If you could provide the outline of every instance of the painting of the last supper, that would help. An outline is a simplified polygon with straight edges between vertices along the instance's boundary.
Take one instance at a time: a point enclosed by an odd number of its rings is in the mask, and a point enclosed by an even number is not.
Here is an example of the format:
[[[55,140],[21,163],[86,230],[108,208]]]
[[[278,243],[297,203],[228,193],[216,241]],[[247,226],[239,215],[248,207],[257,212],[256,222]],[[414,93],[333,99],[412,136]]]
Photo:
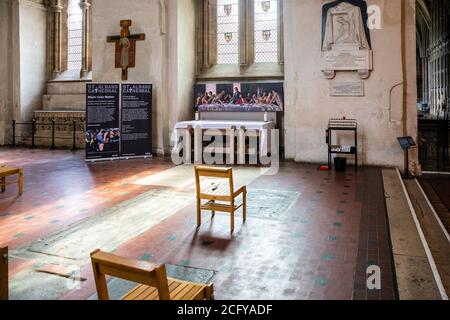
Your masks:
[[[225,83],[219,84],[213,83],[197,84],[195,87],[195,110],[201,112],[283,112],[283,99],[284,91],[282,82],[276,82],[272,83],[264,82],[258,83]]]

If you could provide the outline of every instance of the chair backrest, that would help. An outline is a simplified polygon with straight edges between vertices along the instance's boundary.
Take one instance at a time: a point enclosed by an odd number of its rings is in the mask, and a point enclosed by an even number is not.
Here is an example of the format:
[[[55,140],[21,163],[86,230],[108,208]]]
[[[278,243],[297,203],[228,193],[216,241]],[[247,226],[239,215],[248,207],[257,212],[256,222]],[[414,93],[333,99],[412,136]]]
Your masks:
[[[109,300],[109,297],[106,280],[106,275],[122,279],[157,288],[160,300],[170,300],[169,289],[165,265],[156,265],[144,261],[127,259],[108,253],[97,250],[91,253],[91,258],[97,291],[99,300]]]
[[[197,195],[199,195],[201,191],[201,177],[227,179],[229,182],[231,197],[234,191],[233,170],[231,167],[224,168],[218,167],[199,166],[195,166],[196,185],[197,191]]]
[[[7,247],[5,248],[0,248],[0,300],[8,300],[9,295],[9,291],[8,270],[8,249]]]

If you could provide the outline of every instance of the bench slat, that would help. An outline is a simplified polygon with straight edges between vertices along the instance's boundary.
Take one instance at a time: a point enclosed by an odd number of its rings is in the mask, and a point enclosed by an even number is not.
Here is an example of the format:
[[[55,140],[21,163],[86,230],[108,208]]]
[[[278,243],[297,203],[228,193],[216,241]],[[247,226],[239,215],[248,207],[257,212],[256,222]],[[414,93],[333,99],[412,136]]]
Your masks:
[[[160,300],[159,297],[159,292],[155,289],[142,299],[143,300]],[[173,281],[168,281],[169,285],[169,292],[170,292],[176,289],[176,288],[181,284],[177,282],[172,280]]]
[[[170,296],[172,300],[176,300],[173,298],[175,297],[189,285],[187,283],[182,282],[174,291],[170,292]]]
[[[122,300],[143,300],[147,298],[151,294],[156,292],[156,297],[154,298],[158,297],[158,293],[157,288],[144,285],[139,285],[132,290],[123,297],[122,296]],[[169,286],[169,290],[173,290],[180,284],[173,280],[169,280],[171,281],[168,281]]]
[[[139,285],[129,293],[122,298],[124,300],[135,300],[141,295],[145,292],[145,290],[149,289],[150,287],[143,285]]]
[[[196,299],[200,300],[205,298],[205,293],[206,285],[204,286],[181,281],[170,280],[169,285],[170,295],[172,300],[189,300]],[[122,300],[159,300],[159,296],[157,288],[151,287],[144,285],[139,285],[122,298]]]
[[[205,296],[204,293],[205,289],[197,286],[195,286],[184,296],[183,300],[195,300],[199,299],[199,297],[203,296],[203,300]]]

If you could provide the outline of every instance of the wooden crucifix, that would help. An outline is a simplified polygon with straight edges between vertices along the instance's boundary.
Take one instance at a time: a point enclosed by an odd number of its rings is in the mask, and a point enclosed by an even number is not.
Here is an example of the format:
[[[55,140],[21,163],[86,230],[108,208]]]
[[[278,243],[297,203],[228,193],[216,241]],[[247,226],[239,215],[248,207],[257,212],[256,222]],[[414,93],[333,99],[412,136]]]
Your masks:
[[[115,43],[115,68],[120,68],[122,71],[122,80],[128,80],[128,68],[135,68],[136,45],[136,41],[140,41],[145,40],[145,34],[130,34],[130,29],[129,29],[132,24],[132,20],[123,20],[119,23],[122,28],[120,36],[107,36],[107,43]]]

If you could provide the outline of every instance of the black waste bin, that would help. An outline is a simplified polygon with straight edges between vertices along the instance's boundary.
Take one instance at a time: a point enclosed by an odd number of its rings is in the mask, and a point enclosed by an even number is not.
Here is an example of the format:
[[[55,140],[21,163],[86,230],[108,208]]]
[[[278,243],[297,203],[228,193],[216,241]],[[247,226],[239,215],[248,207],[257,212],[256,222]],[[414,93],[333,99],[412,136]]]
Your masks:
[[[347,159],[343,157],[336,157],[334,161],[335,165],[335,171],[338,172],[344,172],[346,171],[347,163]]]

